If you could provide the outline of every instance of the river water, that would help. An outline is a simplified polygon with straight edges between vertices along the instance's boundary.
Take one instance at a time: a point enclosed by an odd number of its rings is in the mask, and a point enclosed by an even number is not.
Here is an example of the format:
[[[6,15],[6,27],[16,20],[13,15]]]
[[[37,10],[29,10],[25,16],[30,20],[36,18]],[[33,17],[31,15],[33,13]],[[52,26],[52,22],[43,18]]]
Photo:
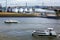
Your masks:
[[[42,30],[44,30],[48,28],[49,27],[55,28],[53,29],[58,33],[60,33],[60,19],[54,19],[46,18],[32,17],[0,17],[0,40],[60,40],[60,38],[48,37],[33,37],[32,35],[32,31],[35,30],[39,30],[37,29]],[[4,23],[5,20],[9,20],[8,19],[14,20],[18,20],[20,22],[16,24],[13,24],[15,23],[9,24]]]

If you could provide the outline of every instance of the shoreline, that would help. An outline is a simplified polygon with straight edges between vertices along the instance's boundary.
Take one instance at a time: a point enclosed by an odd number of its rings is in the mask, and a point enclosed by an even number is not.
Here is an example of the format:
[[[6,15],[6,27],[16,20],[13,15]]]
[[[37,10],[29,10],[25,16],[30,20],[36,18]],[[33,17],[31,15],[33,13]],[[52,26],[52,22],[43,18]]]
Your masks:
[[[9,12],[0,12],[0,17],[34,17],[45,18],[53,18],[57,19],[57,17],[53,15],[54,16],[48,15],[45,17],[41,16],[41,14],[39,13],[30,13],[32,14],[24,13],[17,13],[11,12],[13,13]],[[60,19],[60,16],[59,17]]]
[[[31,17],[38,16],[34,14],[35,13],[31,14],[21,13],[17,13],[5,12],[0,12],[0,17]]]

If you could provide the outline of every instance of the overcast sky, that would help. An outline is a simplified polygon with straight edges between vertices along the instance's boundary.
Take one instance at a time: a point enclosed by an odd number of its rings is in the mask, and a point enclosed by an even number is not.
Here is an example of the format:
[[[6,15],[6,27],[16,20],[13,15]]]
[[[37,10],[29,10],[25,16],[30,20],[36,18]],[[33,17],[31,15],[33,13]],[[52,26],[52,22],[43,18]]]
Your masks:
[[[17,6],[15,5],[20,6],[25,6],[26,4],[27,1],[27,5],[30,6],[38,5],[43,6],[60,6],[60,0],[7,0],[7,5],[10,6]],[[3,4],[1,5],[6,6],[6,0],[0,0],[0,4]]]

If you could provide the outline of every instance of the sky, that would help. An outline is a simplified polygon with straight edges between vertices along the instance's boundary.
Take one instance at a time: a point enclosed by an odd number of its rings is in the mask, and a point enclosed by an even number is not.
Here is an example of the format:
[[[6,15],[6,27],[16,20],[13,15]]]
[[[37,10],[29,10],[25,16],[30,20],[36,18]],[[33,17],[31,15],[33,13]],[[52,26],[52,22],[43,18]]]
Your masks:
[[[60,6],[60,0],[7,0],[7,6],[26,6],[26,2],[28,6],[33,6],[37,5],[42,6]],[[6,6],[6,0],[0,0],[0,4],[3,6]]]

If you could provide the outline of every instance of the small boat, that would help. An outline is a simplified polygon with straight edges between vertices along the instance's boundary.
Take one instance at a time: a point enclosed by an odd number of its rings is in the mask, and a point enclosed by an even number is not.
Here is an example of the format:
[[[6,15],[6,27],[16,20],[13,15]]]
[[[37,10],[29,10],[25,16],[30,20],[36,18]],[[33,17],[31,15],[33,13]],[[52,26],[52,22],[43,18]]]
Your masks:
[[[8,20],[4,21],[4,23],[18,23],[18,21],[16,20]]]
[[[52,36],[56,37],[57,35],[55,31],[54,32],[53,28],[48,28],[48,30],[35,30],[32,32],[32,36]]]

